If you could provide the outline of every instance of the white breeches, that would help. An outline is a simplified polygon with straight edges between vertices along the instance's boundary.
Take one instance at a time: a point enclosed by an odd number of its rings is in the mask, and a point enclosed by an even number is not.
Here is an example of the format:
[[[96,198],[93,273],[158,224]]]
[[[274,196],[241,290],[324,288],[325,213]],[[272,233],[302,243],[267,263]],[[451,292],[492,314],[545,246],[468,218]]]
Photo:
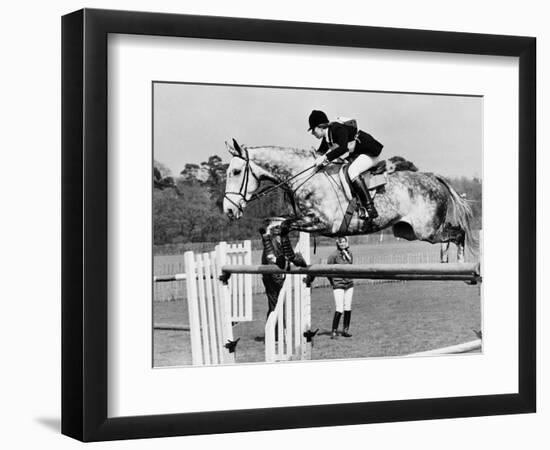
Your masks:
[[[371,167],[379,161],[378,157],[372,157],[365,154],[360,154],[350,165],[348,171],[349,176],[352,181],[362,173]]]
[[[353,292],[353,287],[346,289],[335,289],[333,290],[335,305],[335,310],[342,313],[344,311],[351,311]]]

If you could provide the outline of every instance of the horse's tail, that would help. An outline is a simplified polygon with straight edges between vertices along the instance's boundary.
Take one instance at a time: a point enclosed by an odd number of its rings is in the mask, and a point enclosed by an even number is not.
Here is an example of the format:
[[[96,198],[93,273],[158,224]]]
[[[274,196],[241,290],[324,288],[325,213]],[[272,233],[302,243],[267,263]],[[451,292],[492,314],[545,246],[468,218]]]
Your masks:
[[[465,244],[466,248],[472,255],[476,255],[478,250],[478,240],[474,234],[472,227],[473,213],[471,208],[467,200],[459,195],[449,182],[442,177],[436,176],[437,180],[445,186],[449,193],[449,198],[451,207],[447,209],[447,214],[446,221],[459,226],[465,233]]]

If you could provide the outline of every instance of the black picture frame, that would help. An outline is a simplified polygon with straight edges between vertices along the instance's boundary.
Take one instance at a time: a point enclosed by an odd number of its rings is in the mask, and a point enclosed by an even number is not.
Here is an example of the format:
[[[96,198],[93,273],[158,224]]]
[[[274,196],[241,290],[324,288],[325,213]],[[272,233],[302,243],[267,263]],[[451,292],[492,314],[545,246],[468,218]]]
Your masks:
[[[85,9],[63,16],[62,24],[62,433],[83,441],[90,441],[310,427],[523,413],[534,412],[536,407],[536,51],[536,38],[478,34],[232,18]],[[112,418],[107,417],[108,382],[107,377],[107,273],[108,267],[107,226],[107,37],[109,33],[200,38],[248,41],[489,55],[515,56],[519,58],[519,290],[518,294],[519,328],[519,393],[463,397],[323,405]]]

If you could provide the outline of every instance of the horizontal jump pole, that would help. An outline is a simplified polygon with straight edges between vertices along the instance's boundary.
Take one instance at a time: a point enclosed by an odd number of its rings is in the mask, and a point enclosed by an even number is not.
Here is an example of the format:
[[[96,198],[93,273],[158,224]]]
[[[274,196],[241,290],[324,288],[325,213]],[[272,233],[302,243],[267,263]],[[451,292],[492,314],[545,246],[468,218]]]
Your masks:
[[[479,264],[471,263],[456,263],[448,264],[437,263],[433,264],[356,264],[347,265],[325,264],[314,264],[307,267],[293,267],[288,270],[283,270],[274,265],[224,265],[221,269],[225,279],[232,274],[301,274],[325,277],[342,277],[360,279],[416,280],[437,281],[467,281],[476,282],[482,280],[479,271]]]
[[[186,279],[186,274],[184,273],[180,273],[182,274],[164,275],[154,276],[153,278],[154,282],[170,282],[184,280]]]
[[[437,355],[458,354],[470,352],[476,350],[480,350],[483,342],[479,339],[476,340],[460,344],[441,348],[407,355],[405,355],[409,357],[420,356],[433,356]]]
[[[183,273],[184,274],[166,275],[154,276],[152,280],[156,283],[169,282],[179,281],[183,281],[187,279],[187,274]],[[212,274],[209,279],[213,279],[215,278]],[[203,276],[202,279],[206,279],[206,276]],[[197,275],[196,279],[200,279]]]
[[[190,326],[188,325],[177,325],[160,323],[158,324],[154,324],[154,330],[173,331],[190,331]]]

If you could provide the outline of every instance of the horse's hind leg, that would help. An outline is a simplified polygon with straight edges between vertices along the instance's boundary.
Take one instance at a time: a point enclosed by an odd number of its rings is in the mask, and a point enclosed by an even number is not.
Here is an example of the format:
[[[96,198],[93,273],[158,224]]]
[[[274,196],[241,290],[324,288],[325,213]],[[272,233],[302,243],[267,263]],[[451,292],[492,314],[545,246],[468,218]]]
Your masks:
[[[461,263],[465,263],[465,231],[461,228],[457,226],[451,226],[447,228],[448,237],[447,242],[453,242],[457,247],[457,262]]]
[[[440,262],[443,263],[448,263],[449,261],[449,252],[450,242],[446,241],[448,242],[443,242],[439,245],[441,245],[440,250]]]
[[[466,262],[465,261],[465,233],[462,229],[461,231],[461,235],[455,241],[455,243],[457,247],[457,262],[462,263]]]

